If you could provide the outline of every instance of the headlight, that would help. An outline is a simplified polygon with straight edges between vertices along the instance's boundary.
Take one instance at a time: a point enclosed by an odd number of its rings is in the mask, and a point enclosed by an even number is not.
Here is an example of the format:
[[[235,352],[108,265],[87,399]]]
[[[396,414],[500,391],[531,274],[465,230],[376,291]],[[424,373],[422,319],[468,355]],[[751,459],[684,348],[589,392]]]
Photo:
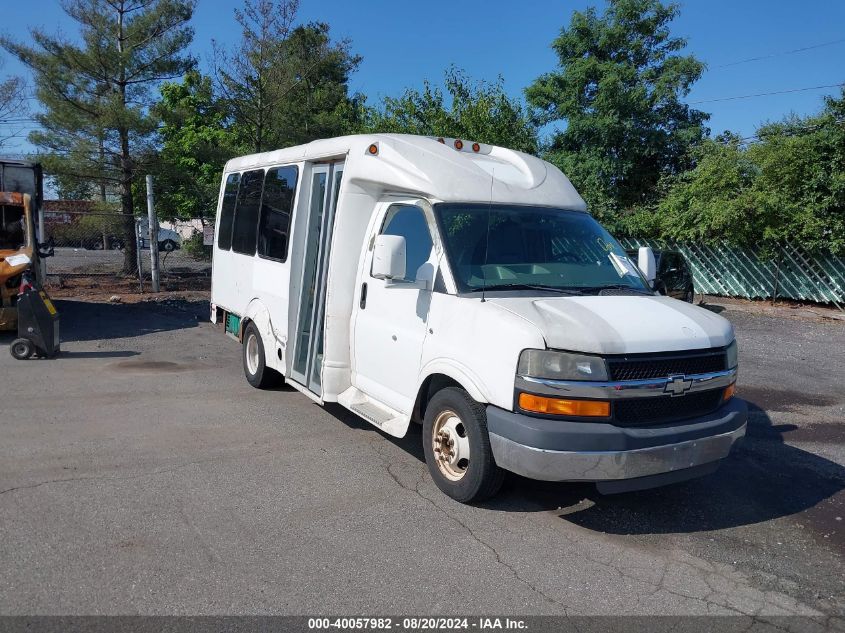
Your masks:
[[[727,368],[730,369],[737,367],[738,363],[738,353],[736,339],[727,347],[726,352]]]
[[[518,365],[518,375],[559,380],[575,380],[606,381],[608,377],[605,361],[602,357],[572,353],[540,350],[525,350],[521,353]]]

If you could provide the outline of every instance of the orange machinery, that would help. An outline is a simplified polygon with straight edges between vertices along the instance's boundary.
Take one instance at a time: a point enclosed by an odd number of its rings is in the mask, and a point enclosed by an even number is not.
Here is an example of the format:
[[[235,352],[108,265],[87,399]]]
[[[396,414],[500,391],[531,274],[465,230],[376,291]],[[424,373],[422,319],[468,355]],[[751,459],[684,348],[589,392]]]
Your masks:
[[[0,330],[15,330],[17,326],[17,311],[16,304],[24,273],[30,273],[33,279],[38,276],[38,250],[31,198],[30,194],[15,192],[0,192]]]

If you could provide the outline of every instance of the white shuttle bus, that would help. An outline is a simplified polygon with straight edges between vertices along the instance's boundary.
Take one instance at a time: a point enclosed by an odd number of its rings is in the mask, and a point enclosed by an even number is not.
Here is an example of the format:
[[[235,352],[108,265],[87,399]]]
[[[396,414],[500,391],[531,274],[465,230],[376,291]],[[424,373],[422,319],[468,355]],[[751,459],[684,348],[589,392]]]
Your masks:
[[[557,167],[524,153],[468,141],[387,134],[350,136],[233,159],[225,165],[217,214],[213,262],[211,318],[241,343],[247,381],[260,389],[284,381],[319,403],[338,402],[388,434],[401,438],[413,422],[421,423],[424,452],[431,475],[442,492],[464,503],[495,495],[507,470],[538,480],[595,482],[603,493],[643,489],[711,473],[746,430],[747,407],[734,395],[738,352],[730,322],[704,309],[652,292],[653,254],[643,248],[636,266],[612,236],[587,213],[584,201]]]

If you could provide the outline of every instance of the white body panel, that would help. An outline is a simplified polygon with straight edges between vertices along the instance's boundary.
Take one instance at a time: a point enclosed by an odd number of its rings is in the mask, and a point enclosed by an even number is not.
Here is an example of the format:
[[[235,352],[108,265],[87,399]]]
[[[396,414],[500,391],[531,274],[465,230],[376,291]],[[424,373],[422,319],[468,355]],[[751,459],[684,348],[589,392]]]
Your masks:
[[[368,135],[316,141],[307,145],[234,159],[227,164],[224,175],[279,166],[297,166],[299,176],[289,235],[288,258],[284,263],[235,253],[218,247],[220,218],[216,227],[212,284],[212,304],[247,321],[257,322],[269,364],[290,379],[300,304],[313,172],[326,171],[325,164],[344,164],[332,229],[325,285],[325,306],[320,324],[324,338],[319,359],[320,389],[309,394],[320,402],[339,401],[393,435],[403,435],[421,387],[429,376],[444,375],[459,383],[475,400],[512,410],[515,372],[520,352],[526,348],[552,348],[599,354],[678,350],[727,345],[734,337],[729,322],[700,308],[662,297],[563,297],[490,293],[484,299],[478,294],[459,296],[445,259],[430,205],[442,202],[468,202],[525,204],[585,211],[586,205],[563,174],[550,164],[525,154],[491,146],[458,151],[433,139],[401,135]],[[391,204],[417,205],[431,225],[433,244],[419,283],[403,283],[371,277],[372,246]],[[296,380],[298,389],[309,392],[306,381]],[[431,287],[436,275],[440,288]],[[368,292],[362,304],[363,284]],[[374,143],[376,156],[367,150]]]

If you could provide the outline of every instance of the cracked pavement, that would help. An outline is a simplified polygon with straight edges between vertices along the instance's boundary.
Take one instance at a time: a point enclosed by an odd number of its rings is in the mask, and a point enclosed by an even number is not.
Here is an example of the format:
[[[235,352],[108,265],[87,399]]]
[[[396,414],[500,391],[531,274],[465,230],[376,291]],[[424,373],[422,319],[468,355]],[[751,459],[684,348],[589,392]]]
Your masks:
[[[463,506],[442,495],[427,475],[418,426],[401,440],[392,439],[338,406],[320,407],[288,387],[262,393],[243,380],[238,344],[205,322],[207,303],[182,301],[121,305],[61,301],[64,355],[53,361],[18,362],[0,353],[1,393],[7,405],[0,416],[0,614],[571,614],[746,614],[762,618],[794,614],[827,617],[830,625],[845,629],[845,493],[845,393],[845,323],[778,318],[730,309],[722,313],[735,323],[741,350],[740,394],[753,403],[749,437],[716,474],[659,490],[603,497],[590,485],[538,483],[510,475],[500,497],[478,506]]]

